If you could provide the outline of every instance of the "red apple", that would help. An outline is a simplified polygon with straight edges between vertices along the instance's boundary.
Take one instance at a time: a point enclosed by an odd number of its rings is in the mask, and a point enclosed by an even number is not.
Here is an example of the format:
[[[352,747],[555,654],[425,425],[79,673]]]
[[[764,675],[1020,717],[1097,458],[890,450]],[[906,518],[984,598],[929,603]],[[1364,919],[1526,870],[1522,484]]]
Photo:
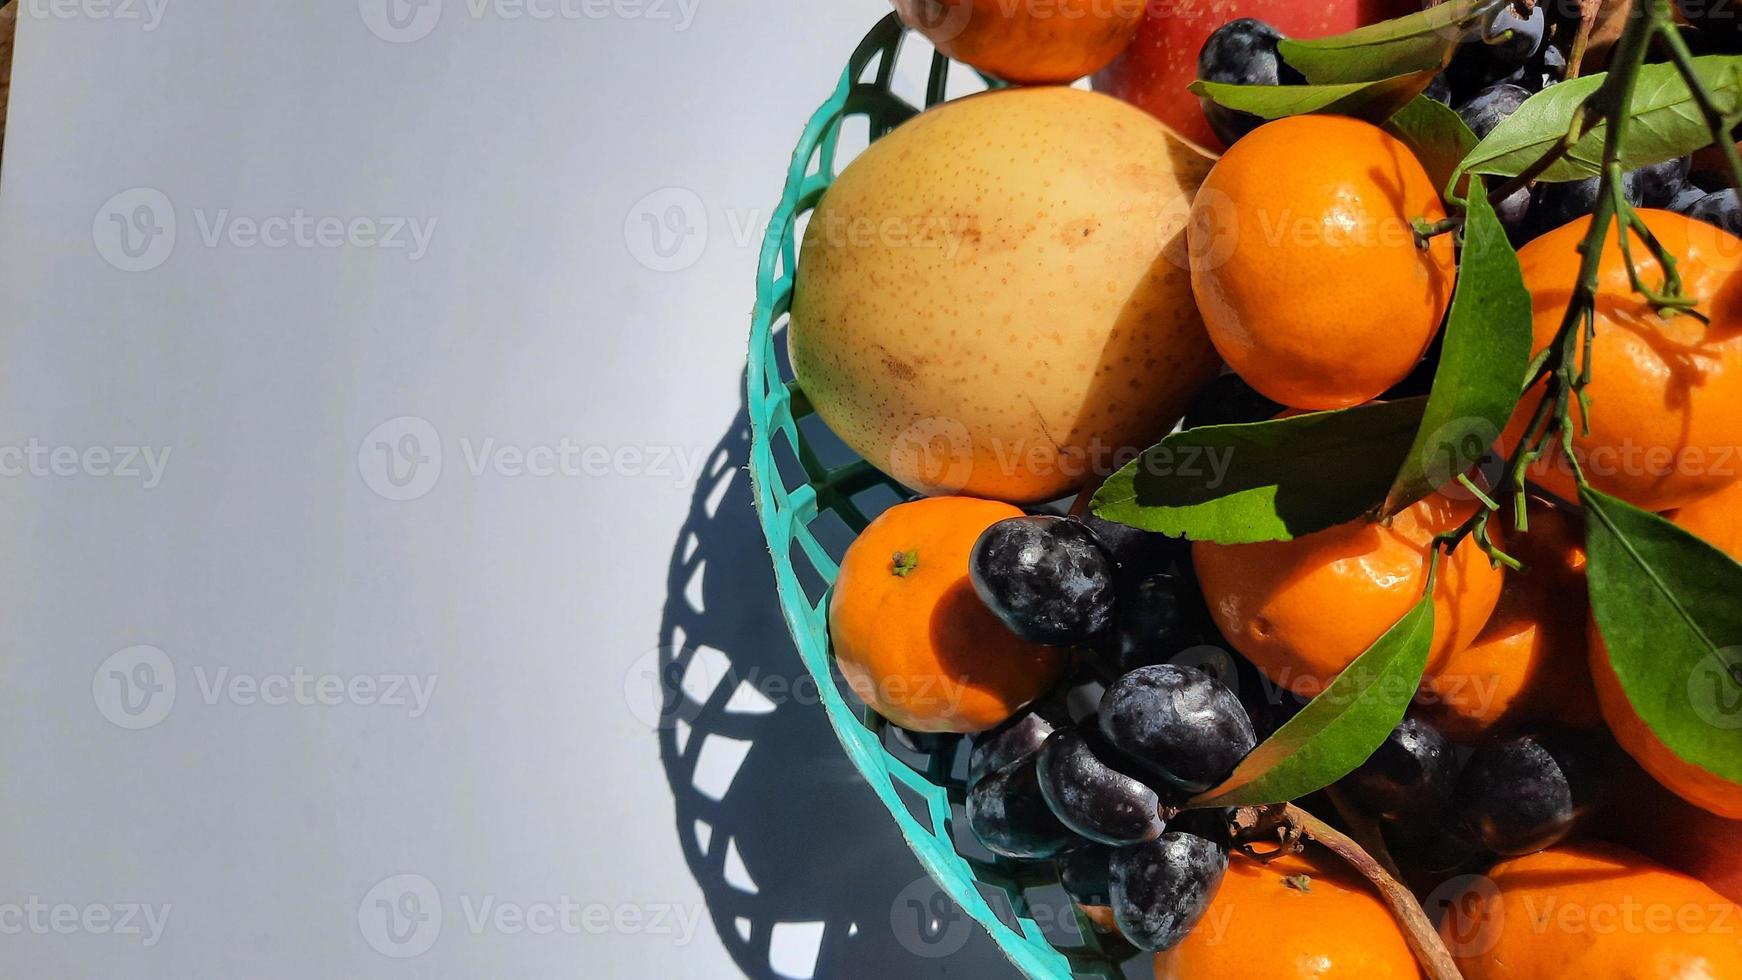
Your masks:
[[[1196,97],[1187,90],[1196,77],[1197,55],[1210,34],[1224,23],[1247,16],[1267,22],[1287,36],[1297,38],[1332,36],[1367,24],[1419,11],[1429,0],[1167,0],[1150,0],[1143,23],[1128,48],[1093,78],[1093,87],[1143,108],[1187,138],[1209,148],[1222,147],[1210,129]]]

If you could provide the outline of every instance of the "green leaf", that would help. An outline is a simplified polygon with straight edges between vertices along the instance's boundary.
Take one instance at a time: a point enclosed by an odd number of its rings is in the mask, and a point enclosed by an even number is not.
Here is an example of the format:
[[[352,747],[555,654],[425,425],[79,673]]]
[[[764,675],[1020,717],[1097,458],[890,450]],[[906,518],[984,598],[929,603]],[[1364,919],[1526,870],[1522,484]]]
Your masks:
[[[1408,146],[1444,194],[1449,195],[1455,188],[1450,187],[1461,163],[1479,141],[1458,113],[1439,101],[1419,95],[1384,124],[1384,128]]]
[[[1641,67],[1629,115],[1631,119],[1619,154],[1624,170],[1682,157],[1711,143],[1709,129],[1687,85],[1673,64],[1659,63]],[[1565,135],[1579,106],[1601,86],[1606,75],[1584,76],[1549,87],[1530,98],[1497,127],[1466,157],[1463,171],[1511,178],[1529,168]],[[1742,55],[1711,55],[1694,59],[1696,73],[1718,107],[1729,116],[1742,107]],[[1539,179],[1553,183],[1578,180],[1600,175],[1607,124],[1602,122],[1586,133],[1564,157],[1549,167]]]
[[[1286,63],[1297,70],[1312,84],[1325,84],[1373,80],[1424,71],[1434,74],[1444,68],[1453,53],[1485,13],[1502,6],[1510,0],[1451,0],[1409,15],[1359,28],[1348,33],[1320,39],[1281,40],[1279,50]]]
[[[1238,85],[1200,80],[1192,84],[1189,90],[1226,108],[1246,112],[1268,120],[1311,113],[1351,116],[1378,123],[1387,119],[1419,95],[1432,80],[1432,72],[1426,72],[1345,84],[1323,85]]]
[[[1731,782],[1742,783],[1742,601],[1742,566],[1718,549],[1667,520],[1585,486],[1579,494],[1587,515],[1588,581],[1594,615],[1609,651],[1610,661],[1630,704],[1651,730],[1679,759]]]
[[[1434,631],[1434,606],[1430,595],[1425,597],[1349,666],[1305,708],[1245,758],[1225,782],[1191,801],[1193,806],[1253,806],[1292,800],[1326,787],[1354,771],[1378,749],[1403,718],[1424,674]]]
[[[1523,282],[1519,261],[1487,197],[1481,178],[1471,177],[1458,276],[1433,387],[1414,442],[1387,497],[1384,514],[1393,515],[1467,472],[1489,452],[1517,406],[1532,347],[1532,299]]]
[[[1103,518],[1152,531],[1223,543],[1287,540],[1355,519],[1380,504],[1407,452],[1422,417],[1426,399],[1416,398],[1245,424],[1205,426],[1173,434],[1110,477],[1091,501],[1094,511]]]

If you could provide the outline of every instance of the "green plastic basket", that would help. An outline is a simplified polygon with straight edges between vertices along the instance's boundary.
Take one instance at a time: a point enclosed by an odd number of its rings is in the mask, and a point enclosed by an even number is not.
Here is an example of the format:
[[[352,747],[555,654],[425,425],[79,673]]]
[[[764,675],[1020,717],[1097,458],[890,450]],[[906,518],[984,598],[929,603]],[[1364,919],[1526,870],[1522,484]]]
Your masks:
[[[1104,947],[1079,911],[1071,907],[1076,944],[1052,944],[1031,915],[1029,891],[1058,884],[1052,863],[963,857],[954,845],[965,788],[954,770],[958,748],[896,754],[886,742],[888,723],[860,703],[832,670],[826,616],[827,590],[837,576],[839,551],[868,523],[865,497],[879,491],[887,501],[907,493],[862,459],[826,466],[803,430],[819,424],[800,390],[783,369],[776,342],[791,306],[800,222],[834,181],[842,124],[855,117],[865,117],[873,141],[920,111],[890,90],[906,30],[894,14],[879,22],[854,52],[835,92],[812,116],[795,150],[782,195],[761,250],[748,363],[748,400],[752,431],[750,470],[759,517],[772,557],[782,611],[805,666],[818,685],[826,713],[846,753],[892,815],[921,864],[944,891],[988,931],[1008,957],[1029,977],[1061,980],[1071,977],[1119,977],[1118,959],[1133,952]],[[952,62],[934,52],[924,98],[927,108],[945,100]],[[987,899],[1001,897],[1007,913],[1001,916]]]

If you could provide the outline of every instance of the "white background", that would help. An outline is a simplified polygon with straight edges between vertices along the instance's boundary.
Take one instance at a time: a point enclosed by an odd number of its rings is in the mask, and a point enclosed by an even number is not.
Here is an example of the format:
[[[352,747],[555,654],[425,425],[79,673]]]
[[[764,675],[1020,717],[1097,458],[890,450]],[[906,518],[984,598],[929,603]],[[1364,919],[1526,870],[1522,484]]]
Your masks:
[[[0,593],[5,642],[0,700],[0,975],[25,977],[1008,976],[1015,972],[961,919],[933,942],[915,941],[910,901],[934,896],[868,789],[852,773],[813,703],[756,703],[698,720],[684,754],[665,753],[648,720],[663,622],[762,677],[800,673],[779,620],[742,476],[741,375],[757,243],[804,118],[828,93],[856,40],[888,7],[879,1],[573,0],[575,16],[535,19],[518,4],[449,0],[399,29],[381,18],[386,0],[273,3],[196,0],[31,0],[22,19],[0,199]],[[117,934],[118,919],[137,903],[168,917],[158,936]],[[514,453],[569,449],[569,470],[528,476]],[[155,453],[161,475],[116,473],[130,447]],[[286,242],[272,220],[341,220]],[[411,700],[411,683],[434,689],[422,711]]]

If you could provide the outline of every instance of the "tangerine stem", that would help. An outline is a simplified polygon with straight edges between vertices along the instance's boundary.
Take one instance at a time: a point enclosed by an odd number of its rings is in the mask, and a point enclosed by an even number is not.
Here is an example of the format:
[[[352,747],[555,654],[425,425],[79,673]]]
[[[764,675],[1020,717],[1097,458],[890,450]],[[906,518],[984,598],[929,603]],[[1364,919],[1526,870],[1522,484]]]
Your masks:
[[[1572,451],[1572,409],[1577,404],[1583,428],[1589,426],[1589,405],[1585,390],[1592,377],[1591,357],[1595,338],[1595,304],[1601,261],[1610,227],[1619,220],[1624,253],[1629,249],[1630,219],[1641,222],[1620,193],[1622,145],[1640,70],[1653,39],[1676,32],[1661,0],[1637,0],[1616,46],[1612,67],[1600,86],[1577,107],[1566,133],[1535,162],[1501,189],[1507,192],[1544,173],[1583,137],[1590,122],[1606,124],[1599,191],[1589,230],[1580,246],[1580,269],[1559,328],[1532,373],[1541,375],[1546,388],[1494,494],[1501,498],[1512,492],[1518,512],[1514,519],[1521,523],[1527,470],[1550,444],[1558,441],[1581,487],[1585,476]],[[1689,55],[1676,60],[1715,134],[1721,132],[1722,117],[1696,76]],[[1486,528],[1487,511],[1480,511],[1460,526],[1435,538],[1436,548],[1453,549],[1465,538]],[[1594,8],[1588,4],[1574,56],[1581,55]],[[1666,39],[1673,57],[1688,50],[1677,35]],[[1672,265],[1666,265],[1672,295],[1680,282]],[[1647,233],[1641,238],[1659,254],[1660,245]],[[1675,299],[1641,290],[1649,300]],[[1742,164],[1740,160],[1734,174],[1742,187]],[[1735,147],[1722,138],[1730,157],[1736,154]],[[1491,558],[1507,563],[1483,542]],[[1634,274],[1633,286],[1643,287]],[[1526,390],[1537,381],[1528,378]]]
[[[1376,888],[1396,919],[1410,948],[1430,980],[1464,980],[1440,936],[1411,892],[1397,880],[1355,841],[1293,803],[1285,805],[1288,817],[1309,838],[1328,848],[1346,861]]]

